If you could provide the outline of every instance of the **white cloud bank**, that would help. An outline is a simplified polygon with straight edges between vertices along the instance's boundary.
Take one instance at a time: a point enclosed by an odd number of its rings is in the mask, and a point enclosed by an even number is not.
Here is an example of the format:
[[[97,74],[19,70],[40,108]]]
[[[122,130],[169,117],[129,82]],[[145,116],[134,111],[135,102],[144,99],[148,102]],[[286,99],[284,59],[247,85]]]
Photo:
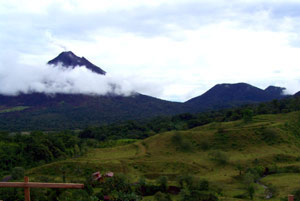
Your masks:
[[[104,76],[93,72],[89,70],[84,66],[77,66],[74,68],[66,68],[59,65],[55,66],[45,64],[35,65],[19,63],[19,59],[18,55],[14,55],[16,59],[12,60],[12,56],[2,56],[0,58],[0,94],[9,95],[17,95],[21,93],[43,92],[49,94],[61,93],[74,94],[106,95],[111,93],[124,96],[134,95],[139,90],[155,93],[152,87],[154,87],[157,93],[161,93],[161,89],[157,86],[152,85],[145,80],[133,79],[132,77],[108,74]]]
[[[85,94],[94,94],[103,95],[110,93],[127,96],[132,94],[133,90],[131,84],[125,81],[114,78],[110,76],[103,76],[92,72],[83,66],[72,69],[59,66],[45,65],[36,66],[12,63],[6,63],[0,62],[0,93],[8,95],[16,95],[20,93],[42,92],[51,94],[56,93],[70,93],[74,94],[78,93]]]
[[[104,93],[110,90],[110,83],[115,82],[121,86],[120,93],[127,94],[134,91],[169,100],[184,101],[190,98],[200,95],[217,83],[228,83],[245,82],[264,89],[269,85],[287,87],[289,93],[294,93],[300,90],[300,16],[299,12],[300,2],[296,0],[233,0],[229,2],[224,0],[159,0],[155,1],[141,0],[68,0],[64,1],[54,0],[0,1],[0,43],[0,57],[8,51],[16,52],[8,57],[6,61],[0,59],[0,93],[16,93],[22,91],[38,90],[89,93]],[[88,73],[82,67],[70,72],[51,68],[43,64],[66,49],[85,57],[108,72],[108,76],[104,78]],[[15,59],[15,55],[20,55],[20,59]],[[48,79],[48,85],[43,84]]]

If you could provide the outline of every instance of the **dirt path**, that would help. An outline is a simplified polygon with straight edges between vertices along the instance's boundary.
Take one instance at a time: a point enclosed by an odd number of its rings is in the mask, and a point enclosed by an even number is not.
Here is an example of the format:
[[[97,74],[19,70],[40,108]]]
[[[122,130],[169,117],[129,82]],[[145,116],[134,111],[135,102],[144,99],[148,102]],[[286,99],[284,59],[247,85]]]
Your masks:
[[[137,149],[136,156],[140,157],[138,156],[144,156],[146,154],[147,150],[147,148],[141,143],[137,143],[136,146],[137,144]]]

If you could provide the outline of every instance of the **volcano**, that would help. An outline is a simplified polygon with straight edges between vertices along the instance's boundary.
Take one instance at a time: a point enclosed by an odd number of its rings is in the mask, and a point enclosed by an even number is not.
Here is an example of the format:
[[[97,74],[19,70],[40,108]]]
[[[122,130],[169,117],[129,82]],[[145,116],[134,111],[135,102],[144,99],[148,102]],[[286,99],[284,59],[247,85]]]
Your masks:
[[[56,65],[54,66],[60,65],[66,68],[74,68],[78,67],[83,66],[95,73],[99,74],[104,75],[107,73],[99,67],[93,64],[84,57],[79,57],[72,52],[70,51],[66,51],[61,53],[57,56],[57,57],[47,62],[49,63],[46,64],[52,65]]]

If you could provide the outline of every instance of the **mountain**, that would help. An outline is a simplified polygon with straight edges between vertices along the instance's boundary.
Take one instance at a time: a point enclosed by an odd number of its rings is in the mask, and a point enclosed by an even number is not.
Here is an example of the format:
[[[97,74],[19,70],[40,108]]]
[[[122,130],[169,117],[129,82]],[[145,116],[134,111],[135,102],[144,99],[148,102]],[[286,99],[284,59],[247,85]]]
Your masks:
[[[39,129],[43,130],[72,129],[78,129],[83,128],[89,125],[96,125],[105,124],[129,120],[145,119],[161,115],[172,115],[182,113],[193,113],[220,109],[237,106],[244,104],[268,101],[285,97],[283,93],[284,88],[271,86],[263,90],[245,83],[239,83],[235,84],[219,84],[215,86],[202,95],[191,99],[184,103],[172,102],[137,93],[130,96],[122,96],[111,94],[104,95],[78,94],[49,94],[39,93],[21,94],[14,96],[0,95],[0,130],[32,130]],[[84,66],[93,72],[98,74],[105,75],[105,71],[91,63],[83,57],[79,57],[70,52],[63,52],[47,64],[55,65],[60,64],[67,68],[74,68],[77,66]]]
[[[269,101],[275,99],[280,99],[284,97],[283,92],[284,88],[271,86],[263,90],[246,83],[237,83],[235,84],[218,84],[206,92],[202,95],[188,100],[185,104],[193,108],[197,111],[201,111],[209,109],[219,109],[241,105],[243,104],[254,103]]]
[[[88,69],[95,73],[99,74],[104,75],[107,73],[99,67],[93,64],[89,61],[86,58],[82,57],[81,58],[75,55],[73,52],[69,51],[65,51],[65,52],[60,53],[57,57],[49,61],[48,62],[47,64],[53,65],[57,65],[61,64],[63,67],[70,68],[74,68],[77,66],[84,66]]]
[[[272,100],[275,98],[280,99],[285,97],[282,93],[283,88],[271,86],[264,90],[258,88],[245,83],[238,83],[236,84],[219,84],[215,86],[202,95],[194,98],[184,103],[173,102],[167,101],[136,93],[135,95],[125,97],[111,94],[104,96],[77,94],[58,94],[52,95],[40,93],[22,94],[15,96],[10,96],[0,95],[0,130],[33,130],[37,129],[46,130],[69,129],[82,129],[89,125],[97,125],[106,124],[128,120],[140,120],[162,115],[172,115],[182,113],[193,113],[239,106],[244,104],[264,102]]]
[[[264,91],[271,97],[273,96],[273,99],[278,99],[280,97],[284,96],[284,92],[286,89],[287,88],[272,86],[267,87]]]
[[[120,96],[112,95],[102,96],[78,94],[61,94],[49,95],[41,93],[32,93],[30,94],[21,94],[17,96],[8,96],[0,95],[0,130],[34,130],[38,129],[42,130],[73,129],[82,129],[89,125],[100,125],[136,119],[145,119],[161,115],[171,115],[185,112],[184,105],[181,103],[171,102],[140,94],[136,94],[132,96]]]
[[[300,97],[300,91],[299,91],[293,95],[296,97]]]

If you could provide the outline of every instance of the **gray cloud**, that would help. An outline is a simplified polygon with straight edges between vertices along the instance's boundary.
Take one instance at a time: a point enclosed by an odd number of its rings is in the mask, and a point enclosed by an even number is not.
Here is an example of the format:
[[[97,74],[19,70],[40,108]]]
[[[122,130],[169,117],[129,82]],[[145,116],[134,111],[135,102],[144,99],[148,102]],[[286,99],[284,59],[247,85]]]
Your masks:
[[[263,22],[265,26],[275,29],[279,26],[278,20],[283,20],[288,17],[298,19],[299,13],[300,3],[267,3],[263,2],[249,3],[242,3],[238,1],[233,1],[233,3],[211,3],[204,1],[189,1],[185,3],[165,4],[152,7],[144,6],[136,7],[131,9],[106,12],[79,13],[67,12],[59,7],[52,7],[48,9],[48,14],[46,18],[49,18],[47,26],[50,26],[54,34],[61,37],[74,37],[76,40],[82,38],[89,39],[89,34],[96,30],[100,30],[111,29],[138,34],[147,37],[160,36],[168,33],[174,31],[169,25],[174,25],[184,29],[195,29],[208,24],[215,23],[226,20],[236,21],[244,25],[257,24],[262,23],[254,16],[258,13],[265,11],[269,12],[270,17],[268,22]],[[48,21],[44,17],[43,21]]]

